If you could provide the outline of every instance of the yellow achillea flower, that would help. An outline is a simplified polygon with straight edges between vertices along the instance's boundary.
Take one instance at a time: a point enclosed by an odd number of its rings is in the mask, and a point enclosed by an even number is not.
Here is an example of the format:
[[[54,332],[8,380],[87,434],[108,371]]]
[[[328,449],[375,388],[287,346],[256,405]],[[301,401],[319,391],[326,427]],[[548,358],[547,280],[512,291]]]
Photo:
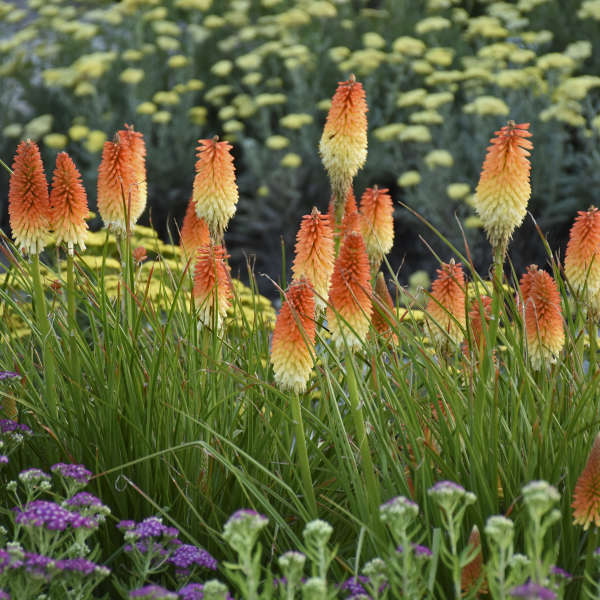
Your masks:
[[[386,188],[380,189],[376,186],[372,188],[367,188],[361,198],[360,204],[361,222],[361,230],[368,254],[373,264],[379,264],[384,256],[392,249],[394,237],[393,220],[393,206],[391,197]]]
[[[359,349],[366,337],[369,327],[372,310],[370,275],[368,257],[362,236],[358,233],[353,231],[346,235],[334,266],[329,295],[329,303],[327,311],[327,320],[334,341],[339,350],[345,347],[345,343],[351,349]]]
[[[529,123],[518,124],[510,120],[508,124],[495,133],[496,137],[492,138],[483,166],[475,197],[475,208],[482,221],[490,242],[495,251],[505,254],[508,243],[513,231],[523,221],[531,191],[529,178],[531,166],[528,157],[533,146],[527,138],[533,135],[528,131]]]
[[[600,313],[600,211],[593,206],[586,211],[579,211],[571,230],[566,252],[564,266],[566,276],[576,292],[581,293],[585,291],[585,301],[595,313]]]
[[[443,263],[437,271],[437,278],[432,284],[431,295],[425,311],[429,314],[429,329],[432,340],[441,347],[447,346],[448,338],[455,343],[459,343],[463,338],[463,334],[466,322],[465,309],[465,286],[464,275],[461,263],[455,263],[453,258],[449,263]]]
[[[554,279],[546,272],[538,269],[537,265],[531,265],[521,279],[520,285],[524,306],[524,315],[528,348],[533,370],[540,370],[544,364],[556,361],[556,356],[563,347],[565,338],[559,291]]]
[[[334,248],[333,233],[328,216],[321,213],[314,207],[311,214],[303,217],[296,239],[295,254],[296,254],[292,268],[294,279],[299,279],[304,276],[310,281],[314,289],[316,306],[320,309],[325,308],[329,290],[330,281],[334,265]]]
[[[314,292],[310,283],[304,276],[292,283],[285,294],[284,300],[274,327],[271,350],[271,362],[273,366],[275,382],[284,390],[289,390],[299,393],[304,392],[313,367],[316,329],[314,316],[315,310]]]
[[[89,213],[86,193],[81,180],[81,176],[72,160],[66,152],[61,152],[57,156],[51,191],[49,199],[50,203],[50,215],[51,225],[56,234],[56,243],[66,242],[70,254],[74,254],[74,245],[78,244],[81,250],[85,250],[85,239],[88,228],[86,220]]]
[[[366,114],[368,109],[363,87],[352,75],[348,81],[338,83],[326,121],[319,146],[321,158],[330,179],[335,200],[335,219],[337,224],[341,223],[343,214],[344,202],[354,176],[364,164],[367,154],[367,121]]]
[[[391,330],[390,322],[394,322],[397,318],[396,316],[394,303],[387,286],[383,273],[379,272],[376,280],[373,298],[373,303],[372,324],[375,330],[387,340],[396,343],[397,341],[397,335]]]
[[[227,262],[228,257],[223,247],[210,244],[198,248],[194,276],[193,295],[196,307],[199,311],[200,324],[209,327],[216,323],[217,329],[221,327],[231,303],[233,292],[231,279]]]
[[[210,234],[206,222],[197,216],[193,197],[191,197],[182,224],[180,235],[180,247],[182,248],[186,261],[195,256],[198,249],[202,246],[206,246],[210,244]]]
[[[235,212],[238,199],[238,190],[235,178],[235,169],[230,151],[232,147],[227,141],[219,142],[217,135],[212,139],[205,139],[199,140],[196,168],[196,174],[193,185],[193,196],[197,215],[205,220],[209,228],[214,243],[220,242],[229,221]]]
[[[591,524],[600,527],[600,434],[598,434],[595,439],[586,464],[575,486],[572,505],[573,510],[574,524],[578,524],[583,526],[584,530],[587,530]]]
[[[487,595],[487,586],[483,572],[483,558],[481,548],[481,542],[480,533],[478,527],[474,525],[469,536],[468,543],[472,551],[476,553],[474,557],[468,563],[464,565],[461,571],[461,590],[465,596],[472,594],[475,587],[477,588],[475,597],[482,595]]]
[[[9,185],[9,212],[11,231],[17,247],[30,254],[38,254],[44,249],[50,226],[50,210],[48,188],[41,156],[37,144],[30,140],[20,142],[15,155]]]

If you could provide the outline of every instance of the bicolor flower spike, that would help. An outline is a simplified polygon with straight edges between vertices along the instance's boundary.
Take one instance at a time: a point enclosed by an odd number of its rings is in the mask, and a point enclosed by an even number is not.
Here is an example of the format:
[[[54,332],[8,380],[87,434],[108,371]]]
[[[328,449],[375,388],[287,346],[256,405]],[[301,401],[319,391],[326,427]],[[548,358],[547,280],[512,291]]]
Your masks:
[[[584,295],[584,300],[592,309],[596,313],[600,313],[600,211],[593,206],[586,211],[578,211],[575,221],[570,231],[570,236],[566,251],[564,266],[566,275],[571,285],[576,292]]]
[[[563,348],[565,339],[560,296],[558,288],[553,278],[546,272],[538,269],[537,265],[531,265],[521,279],[520,286],[524,304],[523,308],[524,314],[527,342],[530,359],[534,370],[540,370],[544,364],[555,362],[557,356]]]
[[[397,336],[392,330],[390,324],[396,320],[396,315],[395,306],[384,277],[383,273],[379,272],[376,280],[373,298],[373,305],[372,322],[374,329],[388,341],[397,342]]]
[[[197,250],[202,246],[206,246],[210,244],[210,235],[208,227],[205,221],[197,216],[195,208],[195,204],[192,197],[189,202],[182,224],[180,235],[180,245],[183,251],[186,261],[196,256]]]
[[[283,303],[274,328],[271,351],[271,362],[273,366],[275,381],[282,389],[301,393],[305,391],[314,364],[314,349],[316,330],[314,315],[315,311],[314,293],[311,284],[304,276],[291,283],[285,294]]]
[[[334,266],[334,249],[333,232],[327,215],[323,215],[314,207],[310,215],[305,215],[302,219],[301,225],[296,238],[295,257],[292,268],[294,279],[299,279],[304,276],[310,281],[315,293],[315,304],[318,309],[325,309],[331,278]]]
[[[470,309],[468,313],[468,320],[471,332],[471,350],[476,351],[483,350],[486,342],[483,325],[484,320],[487,325],[492,317],[492,306],[493,302],[491,297],[487,296],[481,296],[472,301]],[[469,350],[469,344],[465,341],[463,348],[465,355]]]
[[[367,154],[367,121],[366,114],[368,110],[365,94],[362,84],[352,75],[348,81],[338,83],[338,87],[334,95],[322,134],[319,146],[321,158],[330,179],[335,200],[335,219],[337,224],[341,223],[346,195],[354,177],[365,162]]]
[[[200,325],[211,327],[215,324],[218,330],[222,325],[230,306],[233,293],[231,279],[227,262],[228,256],[223,247],[211,245],[201,246],[197,251],[194,275],[193,295],[196,307],[199,312]]]
[[[582,525],[584,530],[588,529],[591,524],[600,528],[600,434],[598,434],[595,439],[586,464],[575,486],[572,505],[573,510],[574,524]]]
[[[329,295],[329,305],[327,309],[327,321],[334,341],[339,350],[346,346],[353,350],[359,349],[364,342],[368,332],[372,310],[370,273],[368,257],[362,236],[355,232],[350,232],[345,238],[335,263]]]
[[[117,133],[112,141],[108,141],[104,143],[103,151],[98,173],[97,188],[98,193],[97,198],[98,210],[106,226],[112,228],[118,232],[125,232],[133,226],[132,209],[137,201],[138,189],[134,167],[133,153],[128,139]],[[129,218],[125,219],[127,213]]]
[[[469,536],[468,542],[473,558],[467,563],[463,567],[461,571],[461,590],[465,596],[471,595],[476,587],[475,597],[482,595],[487,595],[487,586],[485,579],[483,568],[483,559],[481,547],[481,539],[478,527],[474,525]]]
[[[462,265],[452,260],[448,263],[443,263],[437,271],[437,278],[432,284],[432,291],[426,310],[429,316],[429,330],[433,341],[440,346],[445,346],[448,342],[448,338],[454,343],[459,343],[463,338],[463,334],[466,322],[465,307],[465,283]]]
[[[533,146],[528,139],[532,134],[528,131],[530,123],[518,124],[510,122],[495,133],[495,137],[490,140],[491,144],[488,148],[475,196],[475,207],[485,229],[492,247],[504,256],[511,236],[515,228],[521,224],[525,216],[528,202],[531,193],[530,180],[530,172],[531,166],[528,157]]]
[[[50,206],[51,226],[56,234],[56,243],[66,242],[70,255],[74,253],[75,244],[79,245],[81,251],[85,250],[85,238],[87,234],[88,226],[85,220],[89,213],[86,193],[81,180],[81,176],[73,161],[66,152],[61,152],[57,156],[50,195]]]
[[[133,184],[131,188],[131,193],[130,218],[131,224],[135,224],[144,211],[147,203],[147,184],[146,165],[145,161],[146,155],[146,148],[142,132],[134,131],[133,126],[125,125],[125,129],[118,132],[121,139],[125,143],[129,145],[131,152],[131,165],[133,173]]]
[[[193,185],[193,197],[197,216],[205,220],[208,225],[213,243],[221,243],[224,232],[231,218],[235,213],[238,200],[238,190],[235,177],[235,169],[230,151],[232,147],[227,141],[219,142],[217,135],[213,138],[199,140],[196,168],[196,174]]]
[[[9,212],[10,222],[13,238],[18,248],[29,254],[38,254],[44,249],[50,226],[50,210],[48,186],[40,153],[37,144],[30,140],[20,142],[15,155],[9,185]]]
[[[379,265],[383,257],[392,249],[394,240],[393,217],[394,210],[391,197],[385,188],[380,189],[376,186],[372,188],[367,188],[361,198],[360,206],[361,220],[361,230],[370,259],[373,264]]]

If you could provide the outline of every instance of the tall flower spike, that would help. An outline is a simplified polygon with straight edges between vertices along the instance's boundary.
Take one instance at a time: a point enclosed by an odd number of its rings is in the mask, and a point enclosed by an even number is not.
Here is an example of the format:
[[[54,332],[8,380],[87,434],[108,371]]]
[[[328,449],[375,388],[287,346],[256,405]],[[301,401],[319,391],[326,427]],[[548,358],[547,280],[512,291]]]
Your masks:
[[[528,131],[530,123],[518,124],[510,122],[495,133],[495,137],[490,140],[491,144],[488,148],[475,196],[475,208],[483,224],[494,251],[499,251],[504,256],[512,233],[523,221],[531,191],[529,178],[531,166],[528,157],[533,146],[527,138],[533,135]]]
[[[197,216],[195,209],[195,204],[192,197],[189,202],[183,221],[180,233],[180,245],[183,251],[186,261],[195,256],[198,249],[202,246],[206,246],[210,244],[210,234],[206,222]]]
[[[235,178],[235,169],[230,151],[232,146],[224,141],[219,143],[217,135],[212,139],[205,139],[199,140],[196,168],[196,174],[193,185],[193,198],[198,217],[203,218],[208,225],[213,243],[220,243],[228,223],[235,212],[238,199],[238,190]]]
[[[466,322],[465,309],[465,286],[464,275],[461,263],[456,263],[453,258],[449,263],[443,263],[437,271],[437,277],[432,286],[431,296],[427,305],[426,310],[429,316],[429,329],[432,339],[439,346],[445,347],[449,337],[452,342],[459,343],[463,338],[463,333]]]
[[[327,311],[327,321],[332,334],[332,338],[339,349],[344,348],[345,344],[351,349],[359,349],[366,338],[368,332],[372,310],[369,262],[362,236],[355,232],[351,232],[345,238],[334,267],[329,296],[329,305]]]
[[[376,186],[372,188],[367,188],[361,198],[360,206],[361,220],[361,230],[371,263],[378,267],[382,259],[392,248],[394,239],[393,216],[394,211],[391,197],[386,188],[380,189]]]
[[[482,594],[487,594],[487,587],[483,573],[483,560],[481,548],[481,542],[480,533],[478,528],[475,524],[471,531],[468,541],[471,551],[475,553],[472,559],[462,568],[461,575],[461,590],[465,596],[472,595],[474,588],[477,587],[475,597],[479,597]]]
[[[562,349],[565,341],[560,295],[556,284],[552,277],[546,272],[538,269],[537,265],[531,265],[521,279],[520,284],[524,304],[523,308],[524,313],[527,343],[530,359],[534,370],[540,370],[544,364],[556,361],[556,356]]]
[[[472,301],[468,316],[471,333],[471,350],[476,352],[482,350],[485,346],[486,340],[483,329],[483,322],[489,323],[492,315],[492,298],[488,296],[481,296]],[[469,350],[469,344],[465,341],[463,347],[464,354],[467,354]]]
[[[397,335],[391,330],[390,322],[394,322],[397,318],[396,316],[394,303],[387,286],[383,273],[379,272],[376,280],[373,298],[373,304],[372,323],[375,330],[386,339],[393,342],[397,342]]]
[[[20,143],[15,154],[9,186],[9,213],[11,230],[17,247],[30,254],[38,254],[44,249],[50,226],[50,210],[48,188],[41,156],[37,145],[34,141],[27,140]]]
[[[271,361],[273,365],[275,381],[284,390],[288,390],[300,393],[305,391],[313,366],[314,348],[316,331],[314,315],[315,309],[314,293],[310,283],[304,276],[292,283],[285,294],[284,300],[274,328],[271,351]]]
[[[72,160],[66,152],[61,152],[57,156],[50,195],[50,207],[51,225],[57,236],[56,243],[66,242],[70,255],[74,254],[74,245],[78,244],[81,250],[85,250],[85,238],[87,234],[88,226],[85,220],[89,212],[86,193],[81,180],[81,176]]]
[[[577,293],[585,293],[584,300],[596,314],[600,313],[600,211],[592,205],[587,211],[578,211],[575,221],[570,231],[570,236],[566,251],[564,266],[566,275],[571,285]]]
[[[302,219],[301,225],[296,238],[295,255],[292,271],[295,279],[299,279],[304,276],[311,282],[315,292],[315,304],[318,309],[325,309],[331,277],[334,265],[334,248],[333,235],[328,216],[321,213],[314,207],[310,215],[305,215]]]
[[[144,211],[147,203],[147,184],[146,165],[145,161],[146,155],[146,148],[142,132],[134,131],[133,126],[125,124],[125,129],[119,131],[119,135],[123,142],[129,145],[131,152],[131,165],[133,173],[133,184],[131,190],[131,213],[130,218],[132,224],[135,224]]]
[[[582,525],[586,531],[592,523],[596,527],[600,527],[600,434],[598,434],[595,439],[586,464],[575,486],[572,505],[573,510],[574,524]]]
[[[200,324],[211,328],[215,323],[218,330],[222,325],[228,309],[231,305],[231,299],[233,294],[229,268],[226,261],[228,257],[223,246],[206,245],[198,248],[194,276],[193,295],[196,307],[199,311]]]
[[[360,168],[364,165],[367,154],[367,121],[366,114],[368,109],[364,90],[361,83],[358,83],[353,74],[348,81],[338,83],[325,124],[319,146],[321,158],[330,179],[335,200],[335,218],[336,224],[340,224],[342,220],[345,199],[354,177]]]
[[[106,226],[111,227],[118,232],[123,232],[132,227],[132,209],[134,205],[138,190],[133,164],[131,145],[118,132],[112,141],[105,141],[101,161],[99,168],[97,186],[98,195],[97,200],[98,210]],[[130,218],[126,220],[126,210]]]

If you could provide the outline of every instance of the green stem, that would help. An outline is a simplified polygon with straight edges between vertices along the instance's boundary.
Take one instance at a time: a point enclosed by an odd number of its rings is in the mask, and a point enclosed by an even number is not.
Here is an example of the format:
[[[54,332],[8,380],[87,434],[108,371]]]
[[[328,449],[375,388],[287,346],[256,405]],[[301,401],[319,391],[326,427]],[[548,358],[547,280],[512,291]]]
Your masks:
[[[127,322],[127,329],[131,330],[133,326],[133,310],[131,294],[133,291],[133,273],[131,268],[130,251],[127,233],[119,234],[119,240],[121,256],[121,265],[123,285],[123,301]]]
[[[44,371],[44,378],[46,386],[46,396],[48,407],[52,417],[57,420],[57,404],[55,365],[54,356],[50,347],[50,337],[51,329],[46,310],[46,304],[41,281],[39,265],[39,255],[36,253],[31,256],[32,264],[33,294],[37,324],[41,333],[42,341],[42,352]]]
[[[74,271],[74,260],[73,255],[69,249],[67,252],[67,299],[69,327],[69,333],[71,356],[71,363],[73,371],[73,378],[78,394],[81,389],[81,374],[80,359],[76,341],[77,322],[76,317],[76,303],[75,294]]]
[[[11,174],[13,173],[12,169],[1,159],[0,160],[0,165],[3,167]]]
[[[590,345],[589,358],[589,374],[593,376],[596,372],[597,358],[597,326],[593,312],[594,311],[588,311],[588,333]]]
[[[291,405],[295,431],[297,453],[296,457],[299,464],[302,479],[306,497],[310,512],[313,518],[317,518],[317,507],[310,469],[301,409],[300,398],[298,392],[291,394]]]
[[[359,396],[354,363],[351,352],[346,350],[346,377],[350,406],[358,440],[366,486],[366,491],[370,506],[369,509],[374,522],[379,526],[379,520],[378,520],[380,501],[379,485],[375,476],[375,469],[373,464],[361,405]]]
[[[598,546],[598,528],[592,527],[589,532],[587,542],[585,563],[584,572],[592,577],[592,573],[594,561],[594,553]]]

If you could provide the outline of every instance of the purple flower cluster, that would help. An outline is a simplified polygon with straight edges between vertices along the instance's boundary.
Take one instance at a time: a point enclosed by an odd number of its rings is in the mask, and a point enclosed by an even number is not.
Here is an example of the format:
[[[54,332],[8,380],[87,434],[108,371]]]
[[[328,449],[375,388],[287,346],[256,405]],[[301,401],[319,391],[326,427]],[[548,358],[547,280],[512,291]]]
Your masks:
[[[555,600],[557,597],[556,593],[550,589],[534,582],[528,580],[528,582],[512,589],[510,593],[512,597],[524,598],[528,600]]]
[[[368,595],[363,585],[368,583],[369,579],[365,576],[358,576],[356,577],[351,577],[341,584],[340,589],[349,593],[348,598],[360,595]]]
[[[415,555],[419,557],[431,557],[432,553],[430,549],[423,545],[412,543],[412,548]],[[403,546],[401,545],[397,547],[397,552],[402,553],[403,551]]]
[[[176,593],[172,592],[161,586],[157,585],[147,585],[131,591],[129,594],[129,598],[138,598],[146,600],[177,600],[178,596]]]
[[[32,436],[32,430],[27,425],[18,423],[10,419],[0,419],[0,436],[18,443],[23,440],[23,436]]]
[[[6,592],[5,591],[0,589],[0,600],[10,600],[10,595]]]
[[[13,371],[0,371],[0,382],[1,380],[10,379],[20,379],[21,377],[22,376],[18,373]]]
[[[28,573],[38,578],[42,578],[49,581],[52,575],[60,573],[69,573],[83,575],[87,576],[95,572],[106,576],[110,571],[106,568],[98,565],[84,558],[76,558],[57,560],[52,557],[30,552],[16,552],[12,554],[4,550],[0,550],[0,575],[9,569],[14,570],[22,568]]]
[[[190,583],[180,588],[179,593],[179,600],[202,600],[204,597],[204,588],[203,584],[195,583]],[[233,597],[227,594],[227,600],[233,600]]]
[[[8,457],[6,455],[0,454],[0,464],[6,464],[10,461],[8,461]]]
[[[101,572],[107,575],[110,571],[108,568],[100,566],[90,560],[83,558],[72,558],[70,559],[66,559],[56,560],[54,564],[54,569],[67,573],[74,573],[84,575],[90,575],[95,572]]]
[[[52,531],[64,531],[69,526],[74,529],[81,528],[93,529],[99,524],[96,519],[84,516],[78,513],[69,511],[54,502],[41,500],[36,500],[27,504],[23,510],[18,508],[14,509],[17,513],[16,522],[25,526],[43,527]]]
[[[165,526],[158,517],[149,517],[138,523],[131,521],[122,521],[118,524],[118,528],[125,531],[128,539],[140,539],[142,540],[157,537],[176,538],[179,534],[177,528]]]
[[[177,574],[183,576],[189,575],[190,567],[197,566],[213,570],[217,570],[217,561],[205,550],[192,545],[183,544],[177,547],[167,561],[175,566]]]
[[[556,566],[552,566],[550,570],[551,573],[556,576],[565,579],[563,580],[568,580],[572,579],[572,575],[568,572],[560,567]]]
[[[92,472],[87,469],[84,465],[60,463],[52,465],[51,470],[53,473],[57,473],[68,479],[72,479],[82,485],[86,485],[92,477]]]

